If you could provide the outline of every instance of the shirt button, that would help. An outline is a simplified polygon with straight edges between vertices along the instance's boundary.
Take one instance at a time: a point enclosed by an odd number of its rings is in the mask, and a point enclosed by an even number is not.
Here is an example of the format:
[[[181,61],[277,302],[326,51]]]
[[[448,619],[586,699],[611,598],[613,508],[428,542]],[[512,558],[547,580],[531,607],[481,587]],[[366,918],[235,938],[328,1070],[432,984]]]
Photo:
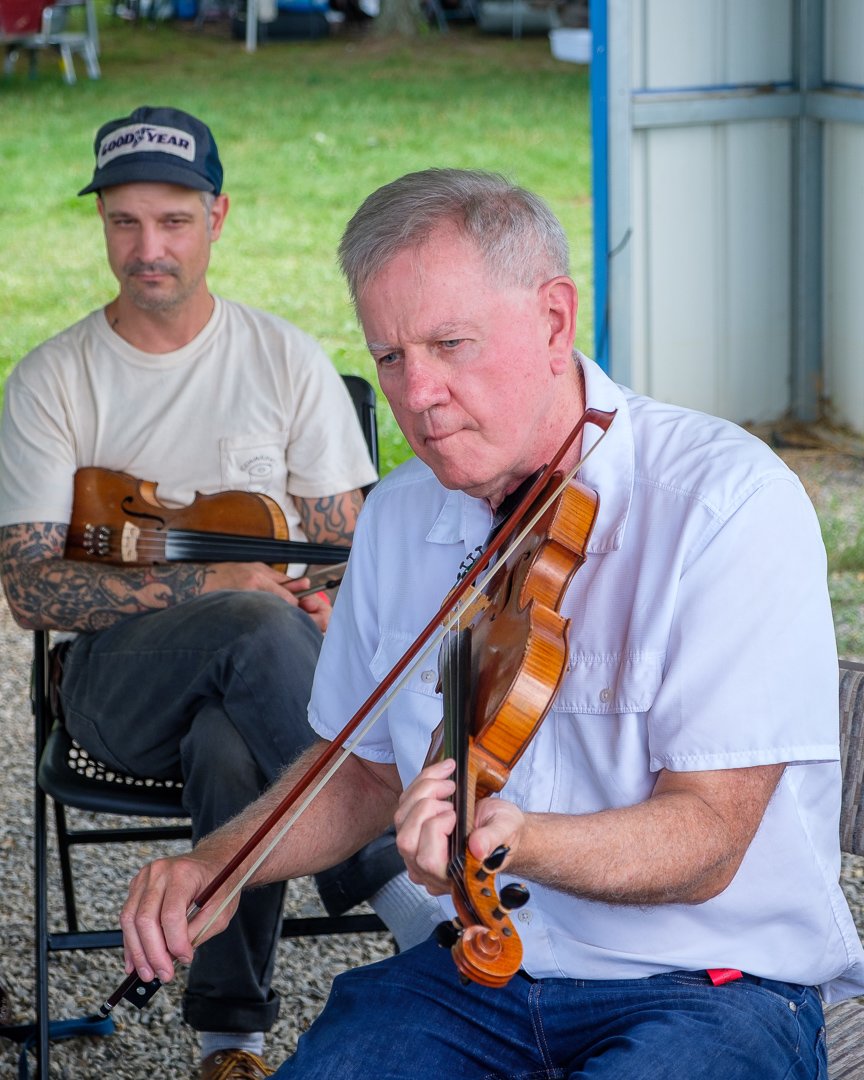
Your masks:
[[[526,909],[521,909],[518,913],[517,917],[519,921],[528,924],[530,923],[532,916],[530,911]]]
[[[610,702],[612,698],[612,692],[610,688],[605,688],[600,691],[599,697],[601,702],[606,703]]]
[[[429,683],[434,682],[436,678],[436,674],[434,670],[426,670],[421,673],[421,681],[425,683]]]

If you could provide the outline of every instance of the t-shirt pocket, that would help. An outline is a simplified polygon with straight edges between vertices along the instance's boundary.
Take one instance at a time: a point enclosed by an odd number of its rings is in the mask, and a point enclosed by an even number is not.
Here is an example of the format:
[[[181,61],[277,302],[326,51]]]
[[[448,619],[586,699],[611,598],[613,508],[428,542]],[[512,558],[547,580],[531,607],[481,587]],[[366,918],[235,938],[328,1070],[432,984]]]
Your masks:
[[[223,488],[227,490],[241,490],[269,496],[284,505],[287,483],[286,445],[288,436],[286,431],[271,432],[220,438],[220,462]]]

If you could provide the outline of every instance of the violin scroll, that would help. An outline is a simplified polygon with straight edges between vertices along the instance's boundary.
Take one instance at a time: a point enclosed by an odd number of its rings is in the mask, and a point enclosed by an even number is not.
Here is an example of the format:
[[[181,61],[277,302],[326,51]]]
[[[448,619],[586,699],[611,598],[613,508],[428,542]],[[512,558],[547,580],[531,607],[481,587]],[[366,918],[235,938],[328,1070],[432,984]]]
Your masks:
[[[438,927],[437,936],[439,944],[450,948],[456,967],[464,981],[494,987],[504,986],[520,968],[522,957],[522,945],[508,914],[523,906],[529,899],[528,889],[520,883],[507,884],[498,895],[494,885],[494,875],[508,853],[507,847],[498,847],[483,863],[467,851],[458,889],[453,895],[458,918]]]

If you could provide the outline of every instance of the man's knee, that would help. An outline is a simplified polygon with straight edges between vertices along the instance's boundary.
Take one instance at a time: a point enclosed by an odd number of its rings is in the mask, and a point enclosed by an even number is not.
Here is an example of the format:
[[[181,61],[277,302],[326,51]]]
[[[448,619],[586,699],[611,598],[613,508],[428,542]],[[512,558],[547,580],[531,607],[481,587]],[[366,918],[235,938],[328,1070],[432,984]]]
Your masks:
[[[291,636],[297,633],[305,634],[311,630],[320,637],[320,633],[309,615],[293,603],[275,594],[266,592],[237,590],[211,594],[212,616],[219,619],[220,624],[227,629],[231,629],[236,637],[263,634],[269,637],[284,634]]]
[[[241,811],[261,793],[266,782],[245,741],[221,707],[215,703],[208,703],[198,711],[187,732],[180,741],[180,756],[184,787],[184,805],[192,817],[198,834],[214,829]]]
[[[249,665],[266,668],[275,662],[304,671],[315,667],[323,638],[310,616],[295,605],[269,593],[236,591],[213,594],[214,598],[220,597],[210,614],[222,628],[222,650],[239,665]]]

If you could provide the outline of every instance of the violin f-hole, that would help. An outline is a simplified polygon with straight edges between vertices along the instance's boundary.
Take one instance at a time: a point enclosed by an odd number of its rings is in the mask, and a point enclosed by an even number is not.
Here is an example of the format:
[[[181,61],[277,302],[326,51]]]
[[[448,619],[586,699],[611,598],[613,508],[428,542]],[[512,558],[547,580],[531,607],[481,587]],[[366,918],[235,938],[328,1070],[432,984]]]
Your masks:
[[[134,504],[134,500],[132,496],[126,496],[121,501],[121,509],[124,515],[129,518],[155,522],[159,528],[165,528],[166,523],[164,517],[139,510],[133,509]]]

